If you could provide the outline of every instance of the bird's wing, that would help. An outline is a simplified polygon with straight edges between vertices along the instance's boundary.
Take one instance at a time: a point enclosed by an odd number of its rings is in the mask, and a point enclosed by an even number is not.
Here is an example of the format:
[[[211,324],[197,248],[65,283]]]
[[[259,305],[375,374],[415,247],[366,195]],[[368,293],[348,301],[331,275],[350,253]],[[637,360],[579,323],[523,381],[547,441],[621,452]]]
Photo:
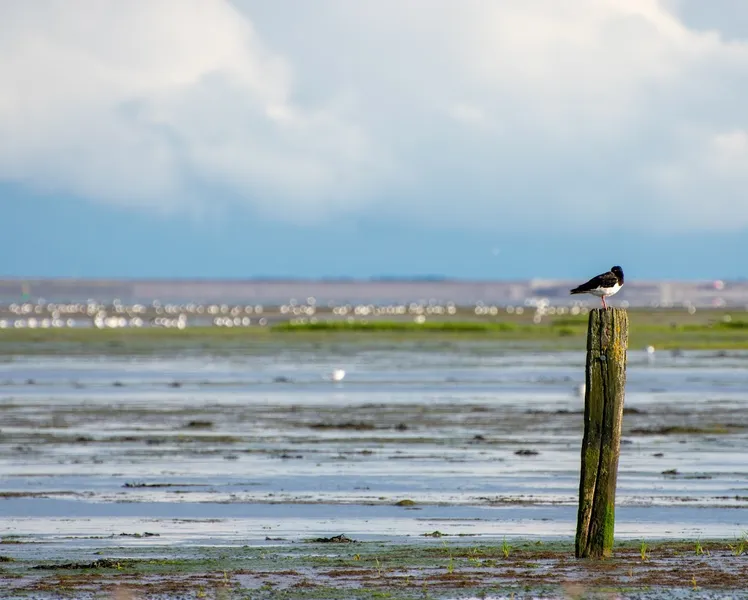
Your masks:
[[[612,272],[608,272],[594,277],[585,283],[572,290],[574,292],[583,292],[603,288],[613,287],[618,281],[617,277]]]

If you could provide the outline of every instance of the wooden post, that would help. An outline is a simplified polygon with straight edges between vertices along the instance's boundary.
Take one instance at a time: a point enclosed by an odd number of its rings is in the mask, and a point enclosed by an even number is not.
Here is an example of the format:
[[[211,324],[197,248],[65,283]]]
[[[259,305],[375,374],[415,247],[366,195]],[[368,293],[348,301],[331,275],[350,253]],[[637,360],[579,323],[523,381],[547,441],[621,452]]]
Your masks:
[[[585,389],[584,433],[581,451],[581,467],[578,518],[575,549],[577,558],[590,557],[607,557],[612,554],[615,520],[615,497],[624,401],[628,336],[628,316],[624,308],[592,309],[589,314],[587,346]]]

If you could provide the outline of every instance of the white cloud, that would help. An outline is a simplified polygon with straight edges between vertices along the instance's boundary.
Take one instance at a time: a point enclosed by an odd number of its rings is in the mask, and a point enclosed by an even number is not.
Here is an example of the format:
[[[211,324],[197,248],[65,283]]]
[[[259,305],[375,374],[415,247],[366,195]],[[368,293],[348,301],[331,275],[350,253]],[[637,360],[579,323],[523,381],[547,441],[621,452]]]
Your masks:
[[[366,160],[366,140],[355,123],[345,123],[326,108],[302,107],[290,101],[290,67],[284,58],[265,49],[249,19],[221,0],[136,0],[125,3],[114,0],[43,0],[32,3],[4,3],[0,10],[0,176],[44,189],[66,191],[99,201],[160,210],[180,210],[188,203],[213,203],[190,190],[196,180],[220,185],[269,210],[304,209],[316,202],[340,203],[343,193],[355,190],[357,181],[347,171],[361,169]]]
[[[286,219],[326,218],[335,213],[378,214],[471,227],[610,227],[614,214],[632,227],[684,229],[748,227],[748,202],[741,201],[747,164],[745,109],[741,102],[748,86],[748,42],[683,23],[676,0],[578,0],[570,4],[549,0],[424,0],[367,2],[269,3],[262,0],[41,0],[0,4],[0,178],[142,210],[203,212],[243,205]]]
[[[747,226],[746,211],[748,204],[746,193],[748,186],[748,130],[733,130],[719,133],[704,131],[688,131],[681,136],[684,150],[673,160],[653,165],[646,175],[662,195],[658,209],[663,219],[671,215],[679,220],[681,224],[692,229],[739,230]],[[684,197],[694,204],[686,205],[686,210],[681,212]]]
[[[484,111],[480,108],[469,104],[463,104],[459,103],[450,108],[450,113],[455,120],[467,123],[482,123],[485,119]]]

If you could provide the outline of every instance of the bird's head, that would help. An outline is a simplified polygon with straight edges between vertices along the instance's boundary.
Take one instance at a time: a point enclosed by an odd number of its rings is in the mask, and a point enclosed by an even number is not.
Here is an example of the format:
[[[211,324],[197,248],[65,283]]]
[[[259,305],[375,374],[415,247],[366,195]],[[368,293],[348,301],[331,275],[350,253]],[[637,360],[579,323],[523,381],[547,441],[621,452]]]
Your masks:
[[[624,276],[622,268],[619,266],[612,266],[611,271],[618,279],[620,285],[624,284]]]

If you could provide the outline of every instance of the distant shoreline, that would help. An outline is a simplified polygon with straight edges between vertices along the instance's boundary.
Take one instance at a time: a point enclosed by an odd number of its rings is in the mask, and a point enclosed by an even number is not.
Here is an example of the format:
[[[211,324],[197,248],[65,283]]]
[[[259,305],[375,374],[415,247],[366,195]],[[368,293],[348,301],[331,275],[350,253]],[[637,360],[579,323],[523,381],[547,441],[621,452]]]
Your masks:
[[[226,352],[263,351],[263,347],[273,347],[291,344],[347,343],[358,344],[403,343],[410,341],[439,344],[454,342],[471,342],[513,346],[528,349],[584,349],[587,319],[584,315],[546,316],[535,324],[529,311],[520,315],[503,314],[498,317],[430,317],[417,322],[410,318],[335,319],[321,315],[316,321],[282,318],[276,314],[264,327],[255,323],[248,326],[187,326],[183,329],[148,326],[140,328],[97,328],[93,327],[53,328],[0,328],[0,354],[102,354],[153,353],[186,351],[205,352]],[[677,311],[630,309],[630,349],[641,350],[650,345],[659,350],[748,350],[748,319],[733,318],[727,310],[700,311],[694,314]]]
[[[353,303],[376,304],[422,302],[453,303],[460,306],[470,306],[482,302],[501,306],[522,305],[544,299],[556,306],[569,306],[581,300],[595,306],[594,299],[569,296],[569,289],[580,282],[566,279],[490,280],[462,280],[432,276],[420,278],[385,277],[364,279],[345,278],[313,279],[259,278],[245,279],[156,279],[0,278],[0,304],[23,301],[68,302],[85,302],[90,299],[108,304],[117,299],[124,303],[178,302],[283,304],[295,300],[302,302],[313,297],[319,305],[330,303]],[[691,305],[704,308],[726,306],[745,308],[748,304],[748,280],[729,281],[713,280],[691,281],[643,281],[632,278],[616,296],[616,302],[626,302],[633,307],[663,306],[668,307]]]

